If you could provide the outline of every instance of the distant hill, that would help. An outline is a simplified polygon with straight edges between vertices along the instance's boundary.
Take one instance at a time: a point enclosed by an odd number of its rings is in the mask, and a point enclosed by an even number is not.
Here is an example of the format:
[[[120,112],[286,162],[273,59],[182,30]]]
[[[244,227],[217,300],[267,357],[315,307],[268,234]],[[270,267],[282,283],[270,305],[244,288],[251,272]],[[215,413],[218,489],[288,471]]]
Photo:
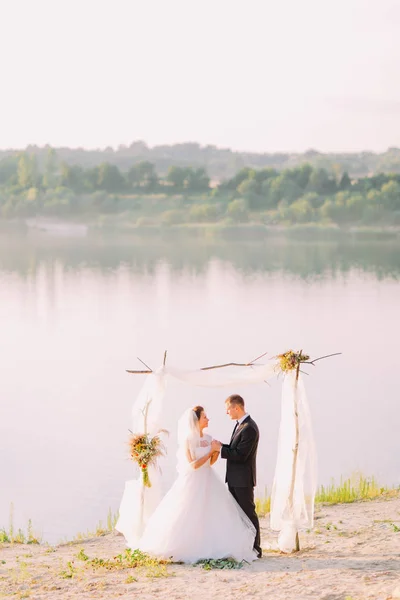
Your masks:
[[[270,167],[281,170],[298,166],[306,163],[319,168],[323,168],[337,175],[346,172],[352,177],[363,177],[376,173],[400,173],[400,148],[390,148],[384,153],[377,153],[366,151],[358,153],[322,153],[315,150],[310,150],[304,153],[261,153],[239,152],[210,145],[204,146],[194,142],[150,147],[143,141],[136,141],[128,146],[121,146],[116,150],[110,147],[100,150],[60,147],[55,149],[59,160],[86,168],[95,166],[105,162],[116,165],[121,171],[128,171],[136,162],[149,161],[154,164],[158,175],[164,175],[171,166],[181,166],[204,167],[212,180],[219,181],[229,179],[244,167],[261,168]],[[24,151],[35,154],[40,166],[47,155],[50,146],[40,147],[32,145],[22,149],[0,150],[0,159]]]

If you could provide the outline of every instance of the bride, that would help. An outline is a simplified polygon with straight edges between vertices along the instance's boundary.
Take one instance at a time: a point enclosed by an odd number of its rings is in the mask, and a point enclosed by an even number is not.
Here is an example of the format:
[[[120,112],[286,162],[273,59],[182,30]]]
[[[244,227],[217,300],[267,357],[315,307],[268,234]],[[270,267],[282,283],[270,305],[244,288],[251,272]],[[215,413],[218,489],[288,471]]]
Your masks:
[[[251,561],[257,558],[253,546],[255,534],[255,528],[211,467],[218,460],[219,446],[210,436],[203,433],[209,421],[203,407],[197,406],[184,412],[178,424],[178,478],[160,503],[148,522],[139,543],[141,550],[159,558],[171,559],[177,562],[193,563],[201,559],[221,559],[231,557],[239,561]]]

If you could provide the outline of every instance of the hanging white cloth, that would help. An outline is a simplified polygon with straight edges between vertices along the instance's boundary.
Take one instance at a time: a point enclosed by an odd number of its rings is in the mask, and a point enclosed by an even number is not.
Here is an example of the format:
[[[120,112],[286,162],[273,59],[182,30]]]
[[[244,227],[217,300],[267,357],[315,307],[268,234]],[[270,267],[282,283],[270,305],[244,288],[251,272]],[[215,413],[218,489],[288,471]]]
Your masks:
[[[172,367],[166,367],[165,372],[172,377],[182,382],[197,386],[212,387],[223,387],[235,385],[243,385],[267,381],[277,375],[276,369],[274,363],[268,363],[259,365],[239,366],[229,366],[221,368],[216,368],[204,370],[184,370]]]
[[[280,551],[291,552],[296,548],[296,533],[300,528],[313,528],[314,514],[314,504],[317,482],[317,473],[316,452],[309,407],[302,376],[296,382],[296,373],[292,371],[286,374],[283,381],[282,394],[281,420],[279,434],[277,460],[271,498],[270,524],[272,529],[280,532],[278,543]],[[297,423],[295,416],[296,411],[298,415]]]
[[[115,527],[117,531],[123,534],[130,547],[135,547],[141,536],[146,523],[162,499],[162,473],[159,465],[149,465],[148,472],[151,487],[144,486],[141,472],[137,479],[126,481],[124,491],[119,510],[119,517]],[[132,408],[132,433],[146,432],[153,436],[157,434],[162,427],[161,420],[162,407],[167,385],[167,377],[162,367],[156,372],[148,375]]]
[[[149,374],[146,378],[137,398],[132,407],[132,430],[134,433],[139,432],[146,432],[153,436],[163,427],[160,420],[162,415],[163,401],[167,387],[167,374],[165,368],[161,367],[156,372]]]

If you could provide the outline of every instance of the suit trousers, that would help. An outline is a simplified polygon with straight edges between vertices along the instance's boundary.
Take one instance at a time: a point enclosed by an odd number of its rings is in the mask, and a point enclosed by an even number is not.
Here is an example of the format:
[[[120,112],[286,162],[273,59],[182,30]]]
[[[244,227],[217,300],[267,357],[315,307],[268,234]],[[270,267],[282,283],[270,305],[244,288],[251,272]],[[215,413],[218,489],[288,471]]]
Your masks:
[[[228,488],[230,492],[252,523],[256,530],[256,534],[254,544],[254,548],[260,556],[261,555],[260,536],[260,529],[258,517],[255,509],[254,496],[254,487],[231,487],[228,483]]]

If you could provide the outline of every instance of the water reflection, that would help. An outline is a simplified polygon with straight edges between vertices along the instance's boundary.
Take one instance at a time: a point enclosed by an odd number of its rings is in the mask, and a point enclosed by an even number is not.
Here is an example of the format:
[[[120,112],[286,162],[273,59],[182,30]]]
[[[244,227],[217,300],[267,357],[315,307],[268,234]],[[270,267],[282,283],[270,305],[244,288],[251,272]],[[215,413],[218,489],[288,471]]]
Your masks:
[[[23,277],[36,276],[42,262],[48,267],[56,262],[66,269],[85,267],[105,273],[125,264],[132,272],[154,274],[160,261],[166,261],[174,271],[186,271],[198,274],[205,272],[211,259],[218,259],[228,262],[236,269],[246,274],[257,272],[273,273],[279,272],[305,279],[319,277],[336,278],[354,269],[374,275],[379,279],[386,277],[398,279],[400,275],[400,243],[396,241],[298,241],[287,239],[275,239],[268,242],[209,242],[173,240],[166,241],[154,240],[141,241],[126,237],[105,237],[93,236],[83,239],[58,239],[44,235],[0,236],[0,270],[16,273]]]
[[[132,402],[144,380],[125,374],[125,368],[135,368],[138,355],[154,368],[160,364],[165,348],[172,364],[183,368],[249,360],[265,351],[276,352],[292,347],[303,348],[313,356],[342,350],[340,359],[322,362],[307,379],[319,457],[319,481],[326,484],[331,476],[347,475],[357,468],[389,484],[398,483],[399,436],[396,429],[399,417],[397,366],[400,253],[396,242],[299,242],[278,239],[267,243],[174,243],[170,241],[140,243],[124,238],[108,237],[67,240],[40,236],[0,236],[0,344],[2,391],[0,398],[0,469],[3,485],[0,497],[0,527],[8,522],[9,504],[14,501],[18,526],[25,526],[30,517],[52,542],[92,526],[106,515],[109,506],[117,510],[125,479],[132,477],[132,467],[126,457],[126,439]],[[226,390],[170,386],[167,397],[165,423],[173,441],[177,415],[189,404],[205,405],[212,422],[211,434],[229,440],[231,425],[223,411],[223,398],[229,393],[242,392],[261,429],[259,476],[261,488],[272,483],[279,418],[280,381],[267,385]],[[175,475],[175,456],[173,447],[165,473],[169,483]],[[222,477],[224,464],[216,465]]]

